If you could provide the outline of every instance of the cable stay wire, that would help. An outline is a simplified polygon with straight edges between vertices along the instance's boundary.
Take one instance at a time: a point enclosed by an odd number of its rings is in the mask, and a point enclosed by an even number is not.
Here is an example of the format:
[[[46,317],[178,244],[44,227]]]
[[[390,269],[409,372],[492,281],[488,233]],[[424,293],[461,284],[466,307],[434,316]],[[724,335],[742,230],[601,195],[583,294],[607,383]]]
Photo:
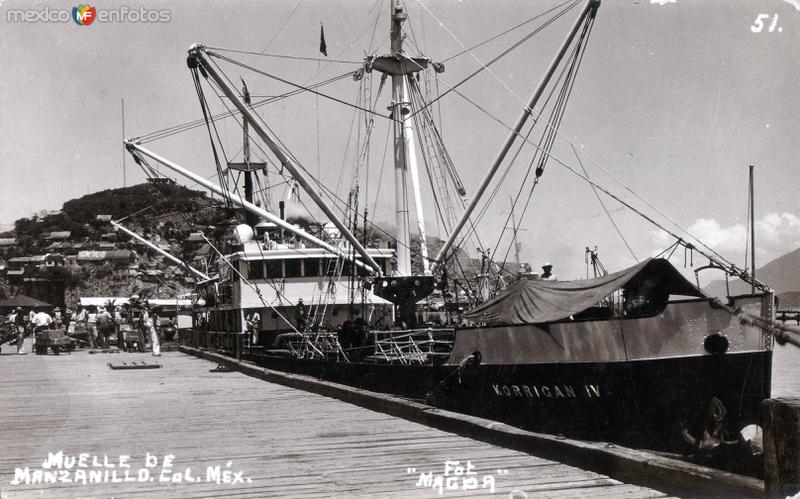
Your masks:
[[[205,125],[205,119],[201,118],[151,132],[147,134],[132,138],[131,140],[142,144],[158,140]],[[286,93],[266,98],[255,102],[251,104],[251,108],[258,108],[305,92],[305,89],[296,89]],[[311,88],[319,88],[352,76],[352,72],[348,72],[308,86]],[[216,121],[234,116],[240,114],[237,108],[229,112],[221,113],[211,116],[211,121]]]
[[[352,60],[343,60],[328,58],[307,57],[299,56],[295,56],[263,52],[233,49],[229,48],[215,47],[205,47],[209,50],[247,55],[253,55],[261,57],[266,57],[283,59],[316,62],[324,62],[345,64],[358,65],[363,65],[363,60],[356,61]]]
[[[534,116],[523,139],[518,146],[514,154],[508,162],[500,178],[496,183],[491,193],[476,216],[474,221],[471,220],[473,227],[482,220],[498,194],[500,189],[522,151],[531,134],[539,121],[539,116]],[[519,188],[511,211],[508,216],[504,225],[503,231],[498,238],[498,246],[500,242],[503,234],[507,228],[517,202],[525,186],[525,184],[533,168],[538,153],[538,149],[534,155]],[[550,89],[542,105],[542,109],[547,109],[552,98],[568,71],[572,66],[570,63],[564,64],[554,84],[550,86]],[[545,127],[541,134],[538,144],[541,146],[548,132],[549,128]],[[578,48],[576,44],[566,61],[574,61],[575,54]],[[539,178],[537,175],[534,180],[534,184],[531,188],[531,192],[528,198],[528,203]],[[464,236],[456,246],[461,246],[468,236]],[[497,245],[491,255],[494,255],[498,248]],[[554,115],[551,113],[551,121]]]
[[[319,193],[325,195],[341,213],[342,218],[347,218],[347,202],[341,198],[338,194],[329,188],[313,175],[271,129],[264,119],[258,113],[254,113],[264,127],[270,132],[275,143],[281,147],[284,154],[291,158],[296,167],[302,170],[312,182],[316,184],[319,189]],[[380,233],[391,238],[392,235],[378,226],[370,220],[369,224]],[[300,201],[303,206],[316,223],[320,223],[304,203]],[[216,93],[225,107],[228,108],[228,104],[220,93]],[[214,63],[219,72],[230,82],[230,80],[216,63]],[[414,254],[419,254],[419,250],[414,250],[411,245],[402,245],[407,247]],[[264,154],[267,154],[259,143],[255,142],[256,147]],[[237,119],[234,120],[241,128],[244,125]],[[278,172],[283,176],[285,172]],[[371,112],[373,115],[378,113]]]
[[[478,48],[520,28],[550,13],[555,10],[560,8],[574,1],[575,0],[568,0],[547,10],[531,18],[501,32],[488,38],[457,53],[443,59],[439,62],[445,63],[460,56],[471,52]]]
[[[675,227],[688,236],[701,246],[731,267],[735,268],[734,264],[714,250],[677,222],[640,196],[610,172],[599,164],[595,159],[582,149],[578,149],[591,163],[609,176],[619,185]],[[575,145],[572,141],[561,132],[557,131],[558,136],[571,145]],[[445,27],[446,31],[460,44],[463,45],[453,33]],[[438,21],[438,18],[434,15],[421,3],[422,7],[433,17]],[[512,93],[523,105],[527,107],[520,97]],[[538,114],[535,110],[528,110],[530,113]],[[455,89],[452,89],[445,92],[443,96]],[[571,8],[578,4],[576,3],[568,8]],[[680,236],[673,236],[683,240]],[[507,85],[500,83],[508,89]],[[473,55],[476,60],[478,59]]]
[[[584,25],[583,29],[553,89],[557,87],[563,76],[563,83],[546,125],[539,143],[544,145],[542,153],[536,152],[532,161],[528,168],[522,184],[513,203],[512,208],[504,224],[503,230],[495,248],[495,255],[498,248],[503,234],[506,230],[516,207],[524,185],[532,169],[534,162],[538,162],[535,172],[534,180],[519,219],[523,219],[530,205],[534,191],[540,180],[545,170],[548,158],[544,152],[552,151],[555,139],[555,132],[559,129],[565,113],[567,104],[571,95],[586,48],[593,24],[593,18],[589,18]],[[503,259],[502,267],[506,265],[510,251],[513,245],[513,239],[509,243]],[[541,109],[545,109],[552,93]],[[535,126],[537,119],[532,126]]]
[[[319,92],[310,86],[301,85],[290,81],[259,69],[236,60],[214,52],[206,52],[209,56],[214,57],[259,74],[304,91],[318,95],[322,97],[346,106],[354,108],[365,112],[369,112],[388,120],[393,121],[393,119],[387,115],[380,114],[356,105],[333,96]]]
[[[266,127],[270,132],[274,141],[281,147],[283,152],[292,159],[295,165],[305,173],[309,178],[313,182],[320,188],[320,194],[324,194],[334,205],[340,212],[343,218],[347,218],[347,202],[313,176],[309,171],[290,150],[277,136],[258,113],[254,113],[258,118],[260,123]],[[299,200],[300,203],[315,223],[322,225],[303,201]],[[371,226],[380,233],[391,238],[393,236],[373,222],[367,221]],[[226,108],[230,109],[221,92],[215,89],[215,93]],[[267,153],[257,141],[253,143],[265,156]],[[230,80],[216,63],[214,63],[219,72],[230,82]],[[234,115],[234,121],[243,129],[243,124]],[[409,245],[407,245],[408,249],[414,254],[419,254]],[[285,177],[284,171],[278,171],[280,175]],[[207,80],[213,87],[215,86],[211,80]],[[231,84],[234,89],[236,87]]]
[[[478,59],[474,54],[470,53],[476,61],[480,64],[479,68],[464,78],[454,85],[450,85],[440,78],[439,80],[450,88],[426,105],[429,106],[440,100],[485,70],[490,74],[527,109],[527,104],[501,79],[492,71],[488,68],[522,45],[534,36],[538,34],[557,20],[578,4],[577,0],[570,5],[545,22],[530,33],[519,40],[485,64]],[[464,45],[445,25],[420,2],[427,12],[464,48]],[[418,110],[414,112],[419,112],[422,110]]]
[[[640,262],[640,260],[630,245],[608,209],[593,184],[591,187],[597,199],[615,230],[622,240],[635,262]],[[585,176],[589,178],[588,173],[581,160],[579,155],[574,146],[571,146],[578,162]]]

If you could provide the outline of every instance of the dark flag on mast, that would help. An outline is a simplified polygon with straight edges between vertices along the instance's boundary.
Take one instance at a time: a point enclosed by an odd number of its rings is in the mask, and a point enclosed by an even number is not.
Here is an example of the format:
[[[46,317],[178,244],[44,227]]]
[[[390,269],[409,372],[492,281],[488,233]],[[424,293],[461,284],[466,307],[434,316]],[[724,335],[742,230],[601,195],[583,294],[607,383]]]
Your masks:
[[[324,31],[324,27],[321,21],[320,30],[320,43],[319,50],[326,58],[327,56],[327,47],[325,39]]]

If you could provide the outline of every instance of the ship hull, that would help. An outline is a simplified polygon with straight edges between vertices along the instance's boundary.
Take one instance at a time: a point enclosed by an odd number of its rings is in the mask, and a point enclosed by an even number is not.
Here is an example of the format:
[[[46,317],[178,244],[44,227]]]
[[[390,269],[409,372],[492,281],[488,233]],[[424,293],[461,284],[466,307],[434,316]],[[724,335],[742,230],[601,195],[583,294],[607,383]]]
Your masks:
[[[609,441],[640,447],[681,452],[689,450],[682,430],[700,438],[707,425],[709,406],[716,397],[728,411],[725,423],[729,438],[745,426],[758,423],[758,412],[761,401],[770,395],[772,351],[760,351],[718,355],[693,356],[621,362],[496,365],[472,365],[461,369],[451,366],[423,366],[333,362],[254,355],[253,360],[268,368],[311,375],[325,380],[426,401],[438,407],[507,423],[527,430],[568,436],[574,438]]]

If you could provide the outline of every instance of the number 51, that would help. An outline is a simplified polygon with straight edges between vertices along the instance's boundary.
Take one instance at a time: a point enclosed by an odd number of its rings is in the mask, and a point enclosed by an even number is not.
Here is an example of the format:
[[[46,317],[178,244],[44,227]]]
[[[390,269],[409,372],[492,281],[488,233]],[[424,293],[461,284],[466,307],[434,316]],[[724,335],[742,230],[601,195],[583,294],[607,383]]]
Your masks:
[[[764,25],[763,21],[770,18],[770,15],[762,13],[758,15],[750,29],[754,33],[759,33],[763,31]],[[776,12],[768,29],[768,32],[772,32],[775,30],[779,17]]]

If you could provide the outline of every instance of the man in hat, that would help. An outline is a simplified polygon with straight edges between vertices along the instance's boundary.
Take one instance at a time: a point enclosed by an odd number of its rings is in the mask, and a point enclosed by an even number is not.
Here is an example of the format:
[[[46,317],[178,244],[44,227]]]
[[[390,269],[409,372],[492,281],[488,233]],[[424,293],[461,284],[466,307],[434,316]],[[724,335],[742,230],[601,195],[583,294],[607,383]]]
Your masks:
[[[301,332],[305,330],[308,313],[305,305],[302,298],[299,298],[295,311],[295,317],[297,326],[297,330]]]
[[[56,325],[62,324],[63,320],[63,318],[61,310],[58,306],[54,309],[53,318]]]
[[[547,262],[542,266],[543,271],[542,275],[539,277],[543,280],[553,281],[557,280],[556,276],[552,274],[553,265]]]

